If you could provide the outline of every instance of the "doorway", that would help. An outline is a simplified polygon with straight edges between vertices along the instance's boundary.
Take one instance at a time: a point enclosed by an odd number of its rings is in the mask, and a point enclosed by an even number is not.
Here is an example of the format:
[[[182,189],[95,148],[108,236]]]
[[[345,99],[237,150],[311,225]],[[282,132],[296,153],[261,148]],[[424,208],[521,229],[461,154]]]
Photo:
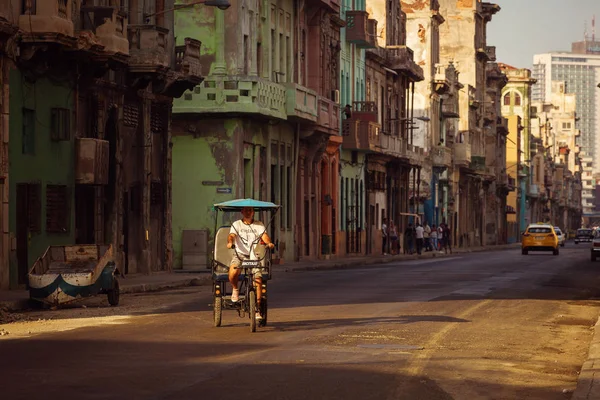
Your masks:
[[[96,243],[95,232],[95,205],[96,191],[94,186],[80,185],[75,185],[75,197],[76,217],[75,221],[76,227],[76,244],[92,244]]]

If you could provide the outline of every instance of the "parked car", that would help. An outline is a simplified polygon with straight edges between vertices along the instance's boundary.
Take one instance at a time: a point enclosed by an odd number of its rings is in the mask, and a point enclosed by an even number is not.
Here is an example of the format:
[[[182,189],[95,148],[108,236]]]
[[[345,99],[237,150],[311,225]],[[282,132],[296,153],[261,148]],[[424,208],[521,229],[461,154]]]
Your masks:
[[[592,240],[591,253],[591,261],[596,261],[597,257],[600,257],[600,232],[597,230],[595,230],[594,237]]]
[[[522,254],[527,255],[529,251],[552,251],[554,255],[559,255],[559,242],[553,226],[549,224],[530,224],[522,236]]]
[[[594,237],[594,230],[592,229],[585,228],[581,228],[579,229],[578,229],[574,240],[575,244],[577,244],[581,242],[587,242],[591,243],[593,241]]]
[[[555,226],[554,229],[556,234],[558,238],[559,244],[561,247],[565,247],[566,237],[565,235],[558,226]]]

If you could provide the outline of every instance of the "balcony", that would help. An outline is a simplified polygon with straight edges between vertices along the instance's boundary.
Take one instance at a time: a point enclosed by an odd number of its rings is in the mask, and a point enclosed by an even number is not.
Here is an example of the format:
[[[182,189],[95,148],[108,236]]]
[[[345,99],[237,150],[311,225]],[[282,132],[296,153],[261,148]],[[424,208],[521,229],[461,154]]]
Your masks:
[[[181,100],[177,98],[174,102],[173,113],[237,114],[259,114],[274,118],[287,119],[286,100],[286,88],[282,85],[258,77],[242,76],[209,76],[201,84],[186,92]]]
[[[532,197],[530,198],[535,198],[539,197],[540,193],[539,186],[536,184],[530,184],[529,187],[527,194],[527,196]]]
[[[460,118],[459,111],[458,112],[459,108],[457,101],[453,98],[449,98],[451,99],[444,100],[442,103],[441,111],[442,113],[442,117],[446,119],[456,119]]]
[[[288,118],[293,121],[304,122],[316,122],[318,117],[317,104],[318,95],[313,91],[303,86],[293,83],[288,83],[284,85],[286,88],[286,110]]]
[[[18,19],[18,25],[20,30],[24,33],[21,37],[21,41],[28,43],[55,43],[66,46],[75,46],[76,42],[74,35],[74,25],[72,21],[72,2],[65,0],[23,0],[22,7],[22,13]]]
[[[109,141],[90,138],[77,138],[75,141],[75,184],[100,185],[104,185],[108,184],[109,166]]]
[[[128,33],[127,24],[127,13],[119,11],[118,7],[114,6],[81,6],[81,24],[82,30],[91,31],[95,36],[103,47],[105,52],[111,54],[129,55],[129,43],[127,37]]]
[[[452,149],[448,147],[444,146],[434,146],[432,153],[432,157],[433,167],[444,168],[448,168],[452,166]]]
[[[412,79],[414,82],[424,80],[424,73],[422,68],[414,62],[414,53],[408,46],[388,46],[387,49],[388,55],[390,62],[390,68],[400,74],[405,75]]]
[[[489,61],[494,62],[496,61],[496,47],[494,46],[486,46],[485,49],[486,54]]]
[[[129,25],[128,30],[129,52],[130,56],[129,69],[132,73],[141,74],[155,74],[164,71],[170,67],[170,58],[168,52],[169,47],[168,40],[169,30],[155,25]]]
[[[468,143],[454,143],[454,165],[462,167],[469,167],[471,162],[471,145]]]
[[[381,146],[381,152],[388,155],[395,157],[404,159],[408,162],[407,149],[407,144],[405,140],[398,136],[390,135],[386,133],[380,134]]]
[[[451,86],[450,82],[447,77],[446,72],[446,65],[440,64],[436,64],[435,68],[434,81],[434,89],[436,93],[441,94],[445,94],[450,90]]]
[[[474,171],[479,172],[485,172],[486,166],[486,158],[482,156],[471,155],[471,161],[469,167],[471,169]]]
[[[380,125],[374,122],[355,119],[352,118],[344,120],[342,131],[343,141],[342,145],[344,149],[350,150],[367,151],[379,151],[381,147],[380,134]]]
[[[179,98],[187,91],[195,90],[195,92],[199,90],[199,85],[204,79],[201,74],[200,52],[201,42],[197,40],[189,38],[184,38],[184,45],[176,46],[174,55],[175,63],[173,70],[169,71],[166,79],[162,81],[163,87],[156,91],[174,98]]]
[[[340,106],[333,101],[321,96],[318,96],[317,130],[333,135],[339,136],[340,110]]]
[[[369,15],[366,11],[353,10],[351,11],[346,11],[346,25],[345,29],[347,42],[355,44],[356,47],[361,48],[372,48],[376,47],[376,27],[377,21],[368,19]]]

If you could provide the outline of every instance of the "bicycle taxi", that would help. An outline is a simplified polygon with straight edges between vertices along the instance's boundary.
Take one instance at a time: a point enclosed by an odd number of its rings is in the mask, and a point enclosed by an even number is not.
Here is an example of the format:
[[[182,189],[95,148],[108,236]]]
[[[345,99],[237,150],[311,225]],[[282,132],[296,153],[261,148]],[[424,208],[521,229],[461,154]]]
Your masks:
[[[215,232],[213,256],[211,263],[214,299],[213,304],[214,326],[220,328],[222,321],[222,310],[236,310],[240,318],[249,317],[251,331],[255,333],[257,325],[256,313],[257,309],[257,297],[256,290],[261,290],[260,313],[263,319],[259,322],[259,326],[267,326],[267,298],[267,282],[272,278],[271,267],[271,251],[260,239],[263,233],[267,232],[280,206],[270,202],[259,201],[251,199],[238,199],[212,205],[215,212]],[[265,214],[271,214],[265,226],[264,231],[257,235],[257,239],[250,244],[250,260],[243,260],[238,268],[242,270],[239,279],[239,301],[232,303],[231,298],[232,288],[228,277],[229,266],[233,257],[237,251],[235,247],[231,249],[227,248],[227,240],[231,230],[231,223],[239,218],[240,212],[244,207],[253,207],[257,216],[257,220],[266,221]],[[256,288],[254,282],[254,272],[258,269],[262,276],[262,288]],[[220,212],[224,224],[217,228]]]

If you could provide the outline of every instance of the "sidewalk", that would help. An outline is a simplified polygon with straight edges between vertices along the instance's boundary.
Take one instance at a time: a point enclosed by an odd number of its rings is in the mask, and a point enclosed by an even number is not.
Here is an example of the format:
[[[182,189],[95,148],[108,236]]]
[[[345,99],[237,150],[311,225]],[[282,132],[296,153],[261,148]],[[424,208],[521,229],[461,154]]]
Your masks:
[[[127,275],[119,279],[121,294],[150,292],[188,286],[195,286],[208,285],[212,283],[210,271],[192,272],[176,271],[171,273],[156,273],[152,275]],[[287,272],[341,269],[362,267],[370,265],[381,264],[439,257],[447,257],[451,254],[426,252],[421,255],[386,255],[346,257],[337,259],[293,262],[272,266],[277,270]],[[25,290],[14,290],[10,291],[0,291],[0,308],[9,311],[17,311],[29,308],[29,292]],[[453,255],[482,251],[488,251],[518,248],[519,244],[503,245],[471,248],[467,249],[455,249]]]
[[[584,363],[580,372],[578,379],[577,387],[571,399],[572,400],[595,400],[600,399],[600,318],[594,328],[594,334],[591,342],[587,359]]]

